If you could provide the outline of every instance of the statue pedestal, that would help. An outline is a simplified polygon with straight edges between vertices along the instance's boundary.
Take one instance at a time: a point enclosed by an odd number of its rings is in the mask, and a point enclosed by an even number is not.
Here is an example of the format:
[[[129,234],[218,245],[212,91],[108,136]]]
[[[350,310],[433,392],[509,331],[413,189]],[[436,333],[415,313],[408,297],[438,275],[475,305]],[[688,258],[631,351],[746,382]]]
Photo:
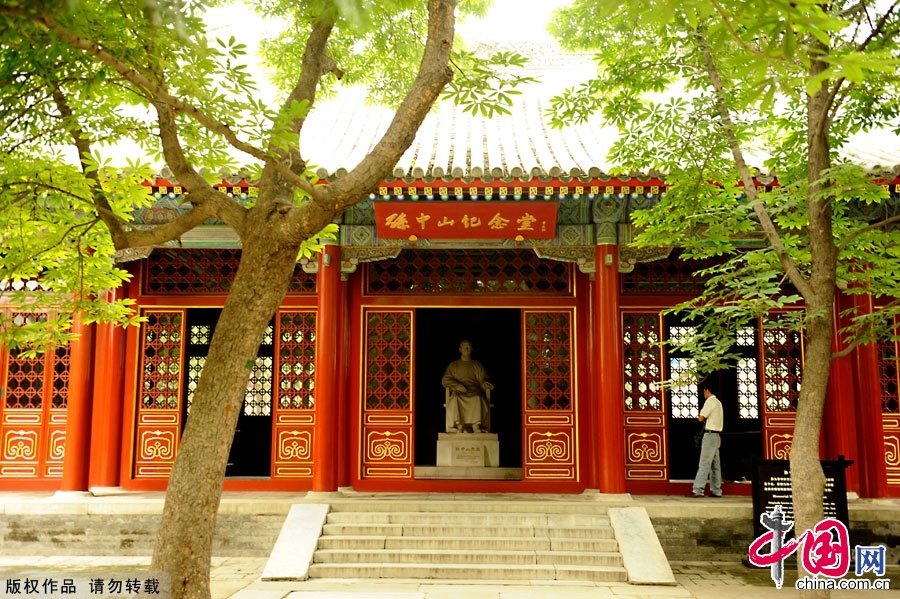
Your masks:
[[[498,435],[493,433],[439,433],[437,444],[437,467],[447,466],[473,468],[486,467],[494,468],[499,467],[499,446]]]

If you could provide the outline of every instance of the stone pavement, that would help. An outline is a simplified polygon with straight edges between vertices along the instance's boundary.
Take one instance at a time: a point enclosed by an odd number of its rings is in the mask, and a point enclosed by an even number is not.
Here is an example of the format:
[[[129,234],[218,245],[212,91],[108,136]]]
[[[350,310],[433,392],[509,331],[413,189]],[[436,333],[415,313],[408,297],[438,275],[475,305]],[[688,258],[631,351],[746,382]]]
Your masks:
[[[262,582],[258,580],[268,558],[215,558],[212,562],[212,599],[556,599],[630,598],[671,599],[718,599],[724,597],[739,599],[786,599],[800,595],[791,585],[794,578],[786,571],[785,588],[779,590],[774,587],[767,570],[748,569],[741,565],[705,562],[678,562],[671,564],[677,581],[677,586],[640,586],[621,583],[553,582],[516,583],[483,581],[473,584],[450,581],[338,579],[297,582]],[[0,579],[14,574],[49,572],[81,573],[86,576],[145,568],[149,565],[149,557],[70,556],[36,557],[0,555]],[[885,591],[837,591],[832,593],[833,599],[848,599],[865,597],[900,598],[900,590]],[[893,586],[900,585],[900,570],[895,566],[888,571]]]
[[[786,567],[785,588],[777,590],[769,577],[768,569],[749,568],[730,562],[670,562],[677,584],[673,586],[644,586],[621,583],[562,581],[481,581],[470,583],[451,580],[319,579],[296,582],[264,582],[259,579],[268,557],[214,557],[212,561],[212,599],[542,599],[546,598],[581,599],[609,597],[662,599],[671,598],[779,598],[800,597],[792,585],[796,574]],[[0,578],[27,573],[66,572],[86,577],[97,574],[139,570],[149,565],[149,556],[27,556],[6,554],[0,538]],[[30,503],[35,514],[52,512],[54,503],[63,503],[60,509],[75,511],[83,508],[42,494],[0,493],[0,518],[9,504]],[[712,502],[660,497],[632,497],[633,503],[647,506],[652,515],[655,510],[671,511],[681,504],[690,512]],[[890,564],[886,575],[895,591],[836,591],[831,594],[836,599],[846,599],[872,596],[900,598],[900,566]],[[261,501],[276,505],[298,500],[297,495],[280,497],[270,494],[234,494],[222,503],[234,506],[245,501],[259,506]],[[153,504],[161,504],[161,494],[118,495],[143,512]],[[895,521],[900,520],[900,504],[892,501],[882,517]],[[103,498],[86,497],[74,501],[94,504],[92,510],[104,510],[95,503]],[[750,498],[743,498],[741,508],[746,508]]]

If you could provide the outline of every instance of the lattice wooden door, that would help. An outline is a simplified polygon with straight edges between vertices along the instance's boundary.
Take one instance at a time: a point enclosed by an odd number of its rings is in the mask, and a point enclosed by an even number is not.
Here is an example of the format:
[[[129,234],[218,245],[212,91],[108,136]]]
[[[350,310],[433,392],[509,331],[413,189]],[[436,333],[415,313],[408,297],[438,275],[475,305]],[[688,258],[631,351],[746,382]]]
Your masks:
[[[554,480],[577,481],[578,477],[576,418],[577,412],[574,375],[574,315],[572,310],[523,310],[524,351],[523,360],[524,402],[523,406],[524,448],[523,476],[525,480]]]
[[[412,310],[393,310],[367,309],[364,314],[364,379],[362,419],[362,478],[412,479],[413,475],[413,378],[412,366],[413,314]]]
[[[61,477],[65,448],[69,355],[69,345],[32,358],[25,357],[17,350],[4,350],[0,356],[0,365],[4,366],[2,404],[0,408],[0,437],[3,441],[0,456],[0,478],[16,478],[37,479]],[[43,318],[42,314],[11,312],[13,322],[22,323]]]
[[[763,409],[763,421],[765,441],[764,449],[765,459],[789,460],[801,380],[803,363],[803,347],[802,336],[799,332],[780,327],[766,326],[763,331],[762,337],[763,385],[764,396]]]

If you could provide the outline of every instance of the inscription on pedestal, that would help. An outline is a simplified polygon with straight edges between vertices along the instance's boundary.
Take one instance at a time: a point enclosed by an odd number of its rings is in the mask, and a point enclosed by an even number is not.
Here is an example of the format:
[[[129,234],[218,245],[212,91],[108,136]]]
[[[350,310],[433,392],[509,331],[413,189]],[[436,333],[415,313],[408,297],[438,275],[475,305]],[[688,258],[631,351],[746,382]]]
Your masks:
[[[456,466],[485,466],[484,453],[484,448],[482,444],[454,444],[451,465]]]
[[[440,433],[437,444],[437,466],[469,467],[482,468],[499,466],[499,442],[496,434],[486,433],[478,433],[472,434],[460,433],[456,434]]]

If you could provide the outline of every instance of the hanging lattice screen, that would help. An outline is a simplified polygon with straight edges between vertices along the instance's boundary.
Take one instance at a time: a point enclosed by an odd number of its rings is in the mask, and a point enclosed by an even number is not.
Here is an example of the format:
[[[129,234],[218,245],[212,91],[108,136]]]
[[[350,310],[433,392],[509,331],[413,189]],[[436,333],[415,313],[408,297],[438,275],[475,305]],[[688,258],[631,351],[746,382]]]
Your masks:
[[[143,285],[143,293],[148,294],[220,294],[228,292],[233,282],[239,263],[240,251],[233,249],[171,249],[156,249],[147,260]],[[315,275],[305,273],[298,264],[292,277],[289,290],[293,292],[315,293],[316,289]]]
[[[267,354],[272,352],[274,329],[270,324],[264,332],[259,351],[262,355],[258,356],[253,366],[247,386],[242,410],[245,416],[270,416],[272,405],[273,373],[273,357]],[[189,350],[187,360],[187,403],[186,410],[189,415],[193,400],[202,372],[207,360],[206,355],[192,355]],[[194,324],[189,327],[189,338],[195,354],[198,346],[201,352],[206,353],[211,339],[211,326]]]
[[[683,418],[696,419],[699,413],[698,394],[698,386],[696,378],[690,374],[696,367],[696,361],[679,350],[689,344],[695,333],[695,326],[671,326],[668,330],[668,335],[671,346],[668,356],[669,373],[668,377],[671,382],[671,387],[669,391],[670,401],[670,410],[672,418]]]
[[[494,294],[513,294],[518,293],[567,295],[572,293],[572,273],[570,264],[537,258],[533,251],[514,249],[490,250],[476,250],[444,249],[438,250],[404,250],[396,260],[368,263],[366,270],[366,293],[370,295],[389,294],[485,293]]]

